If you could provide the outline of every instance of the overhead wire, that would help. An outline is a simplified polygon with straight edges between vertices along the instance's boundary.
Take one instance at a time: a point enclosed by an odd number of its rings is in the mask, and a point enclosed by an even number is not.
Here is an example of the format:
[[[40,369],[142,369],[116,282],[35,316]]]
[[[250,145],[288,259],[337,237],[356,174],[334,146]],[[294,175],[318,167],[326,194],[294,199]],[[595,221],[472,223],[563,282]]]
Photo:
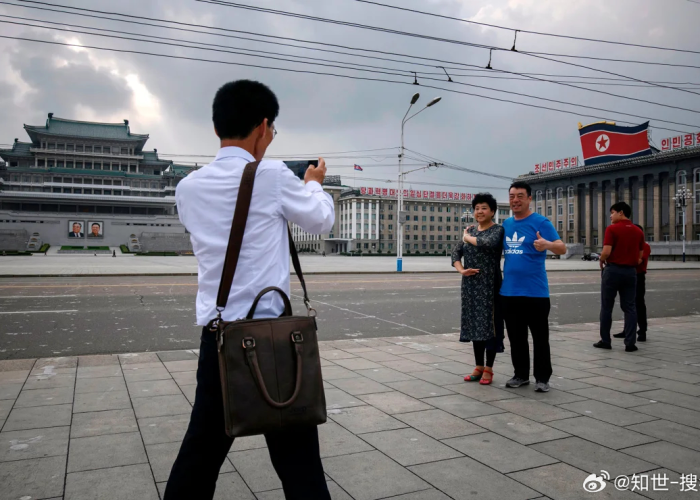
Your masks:
[[[141,38],[107,34],[101,32],[95,33],[67,28],[49,27],[40,25],[1,20],[0,23],[4,23],[90,35],[115,39],[127,40],[202,50],[252,57],[261,57],[261,56],[227,48],[215,48],[211,46],[226,47],[209,43],[205,48],[190,44],[198,42],[168,38],[182,43],[177,43],[162,41],[163,37],[155,37],[162,40],[150,40],[146,38],[151,35],[137,34],[132,34]],[[700,128],[700,125],[690,124],[657,118],[651,118],[641,115],[559,100],[513,91],[505,90],[457,81],[453,81],[454,84],[523,97],[599,111],[643,119],[651,119],[658,122],[675,125]],[[302,60],[293,62],[325,67],[367,72],[395,76],[407,76],[394,71],[406,71],[392,68],[383,68],[375,66],[365,66],[373,69],[351,68],[338,64],[331,64],[316,62],[308,62]],[[700,111],[658,103],[642,99],[628,98],[646,103],[700,114]],[[273,56],[272,54],[282,55],[264,50],[265,58],[285,62],[289,62],[287,58]],[[584,89],[613,96],[618,95],[598,90]],[[421,77],[425,80],[434,81],[445,81],[437,78]],[[563,85],[578,88],[582,88],[564,82]],[[300,59],[304,56],[291,56]],[[94,30],[98,28],[87,28]],[[527,77],[536,79],[538,77]]]
[[[700,51],[648,45],[632,43],[567,35],[508,27],[461,18],[423,11],[415,9],[380,3],[375,1],[367,0],[355,0],[357,2],[414,13],[445,19],[458,21],[471,24],[509,31],[536,35],[599,43],[641,48],[685,53],[700,54]]]
[[[405,85],[414,85],[409,82],[376,78],[298,69],[284,68],[237,62],[206,59],[175,55],[125,49],[52,41],[34,39],[25,37],[19,37],[0,35],[0,38],[31,42],[51,45],[82,48],[120,53],[140,54],[149,56],[209,63],[274,70],[293,73],[321,75],[358,80],[381,82]],[[601,119],[600,116],[581,113],[545,106],[478,94],[439,87],[432,85],[420,85],[424,88],[429,88],[446,92],[481,98],[500,102],[516,104],[523,106],[547,110],[572,115],[597,119]],[[663,127],[655,127],[659,129],[681,133],[687,133],[684,131]],[[616,120],[621,123],[635,124],[627,121]],[[685,125],[691,127],[695,125]]]

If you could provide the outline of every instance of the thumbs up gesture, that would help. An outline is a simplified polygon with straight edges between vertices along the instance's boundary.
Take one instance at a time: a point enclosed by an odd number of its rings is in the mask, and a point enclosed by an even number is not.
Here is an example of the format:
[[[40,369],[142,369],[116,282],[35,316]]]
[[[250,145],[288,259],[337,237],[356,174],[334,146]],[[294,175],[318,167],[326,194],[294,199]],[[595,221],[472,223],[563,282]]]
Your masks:
[[[537,238],[534,242],[534,246],[537,251],[545,251],[547,250],[550,243],[549,241],[544,239],[540,234],[539,231],[536,234]]]

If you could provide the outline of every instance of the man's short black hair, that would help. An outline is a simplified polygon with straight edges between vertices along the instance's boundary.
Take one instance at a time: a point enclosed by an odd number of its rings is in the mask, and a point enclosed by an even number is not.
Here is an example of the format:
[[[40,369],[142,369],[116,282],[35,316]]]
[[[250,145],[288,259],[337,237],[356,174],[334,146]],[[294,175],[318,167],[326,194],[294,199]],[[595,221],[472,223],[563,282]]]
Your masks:
[[[78,222],[73,222],[72,226],[73,225],[79,225],[77,226],[82,227],[82,224]]]
[[[526,182],[522,181],[514,181],[511,185],[509,189],[510,193],[510,189],[514,188],[519,189],[525,189],[529,198],[532,194],[532,189],[530,185]]]
[[[474,196],[472,203],[472,208],[475,209],[477,204],[487,203],[492,212],[496,213],[497,209],[497,202],[495,198],[489,193],[479,193]]]
[[[213,124],[220,139],[245,139],[266,117],[270,126],[277,117],[279,112],[279,103],[274,93],[265,85],[259,82],[248,80],[238,80],[224,84],[216,93],[213,103]]]
[[[101,226],[100,224],[95,222],[96,223],[93,223],[92,222],[91,227],[97,225],[98,227],[102,227]]]
[[[610,211],[623,212],[624,216],[630,219],[631,215],[631,211],[632,212],[631,208],[627,203],[623,202],[620,202],[613,204],[610,209]]]

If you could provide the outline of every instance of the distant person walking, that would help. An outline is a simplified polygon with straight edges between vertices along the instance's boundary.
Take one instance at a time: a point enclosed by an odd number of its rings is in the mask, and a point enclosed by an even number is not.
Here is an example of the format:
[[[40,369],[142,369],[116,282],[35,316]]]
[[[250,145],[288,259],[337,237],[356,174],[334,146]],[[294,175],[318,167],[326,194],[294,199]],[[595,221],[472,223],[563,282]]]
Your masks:
[[[526,182],[516,181],[509,188],[509,201],[513,216],[503,222],[505,238],[504,245],[504,276],[501,293],[506,326],[511,348],[511,356],[515,375],[506,383],[506,387],[515,388],[529,384],[530,362],[528,336],[528,327],[532,335],[534,360],[533,367],[537,392],[548,392],[552,371],[549,340],[549,326],[550,298],[545,263],[547,250],[559,255],[566,253],[566,247],[549,219],[530,210],[532,195],[531,187]]]
[[[637,338],[637,342],[645,342],[648,327],[647,320],[647,311],[645,302],[646,280],[647,266],[651,251],[650,245],[645,242],[644,246],[642,262],[636,268],[636,285],[635,306],[637,314],[637,327],[638,325]],[[626,338],[625,331],[612,336],[616,338]],[[642,225],[634,224],[642,231],[643,231]]]
[[[112,257],[115,258],[116,258],[116,250],[113,249],[113,252]]]
[[[464,381],[478,381],[483,385],[491,384],[493,379],[493,367],[497,352],[504,352],[504,326],[499,293],[502,281],[500,265],[504,232],[503,227],[494,223],[493,218],[497,209],[497,202],[490,193],[479,193],[473,198],[472,207],[478,227],[471,226],[465,230],[462,242],[457,244],[452,253],[452,264],[462,276],[461,291],[461,319],[460,342],[472,342],[476,367],[471,374],[464,377]]]
[[[602,252],[600,256],[600,266],[602,270],[601,289],[600,333],[601,340],[593,345],[597,348],[611,349],[611,340],[612,312],[614,308],[616,294],[620,294],[620,304],[624,314],[625,352],[637,352],[636,338],[637,314],[635,304],[636,296],[637,266],[643,262],[644,252],[644,236],[642,231],[629,220],[631,213],[631,208],[625,201],[611,205],[610,212],[610,219],[612,224],[606,228]]]

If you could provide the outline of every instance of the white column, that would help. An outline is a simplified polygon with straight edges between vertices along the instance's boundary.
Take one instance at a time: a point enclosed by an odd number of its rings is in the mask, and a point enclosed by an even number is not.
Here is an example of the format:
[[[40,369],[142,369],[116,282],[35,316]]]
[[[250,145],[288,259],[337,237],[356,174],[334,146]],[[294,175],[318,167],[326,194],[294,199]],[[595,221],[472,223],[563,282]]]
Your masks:
[[[356,230],[356,220],[357,206],[357,202],[358,201],[354,200],[351,203],[351,210],[350,217],[351,221],[350,222],[350,226],[351,230],[350,239],[354,239],[355,238]]]
[[[372,200],[370,199],[368,203],[369,203],[368,214],[369,232],[368,230],[369,239],[372,240],[373,233],[372,229]],[[370,243],[370,250],[371,248],[371,241]]]

